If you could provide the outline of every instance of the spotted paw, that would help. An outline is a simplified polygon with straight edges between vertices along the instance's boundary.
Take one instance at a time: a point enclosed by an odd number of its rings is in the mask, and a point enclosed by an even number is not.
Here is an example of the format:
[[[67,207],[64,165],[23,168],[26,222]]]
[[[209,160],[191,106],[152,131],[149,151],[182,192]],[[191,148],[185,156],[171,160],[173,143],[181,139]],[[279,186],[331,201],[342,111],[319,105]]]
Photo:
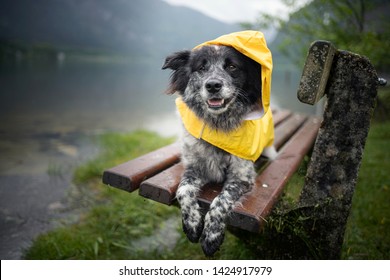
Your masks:
[[[211,257],[218,251],[224,239],[224,231],[216,233],[208,234],[203,233],[202,237],[201,238],[201,244],[203,251],[206,256]]]
[[[192,222],[183,219],[182,223],[183,227],[183,231],[186,235],[189,240],[193,243],[197,243],[199,240],[203,230],[203,221],[201,220],[197,223],[196,224],[193,220]]]

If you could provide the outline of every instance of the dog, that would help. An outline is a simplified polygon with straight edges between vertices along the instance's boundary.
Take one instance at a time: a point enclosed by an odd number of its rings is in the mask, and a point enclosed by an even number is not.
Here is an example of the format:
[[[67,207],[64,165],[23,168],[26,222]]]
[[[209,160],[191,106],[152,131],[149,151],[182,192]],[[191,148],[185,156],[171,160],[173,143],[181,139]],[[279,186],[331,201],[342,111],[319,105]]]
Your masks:
[[[162,69],[172,69],[169,86],[167,90],[168,94],[178,93],[179,97],[176,102],[184,124],[183,132],[181,136],[182,150],[182,162],[184,166],[184,172],[177,191],[176,196],[181,209],[183,230],[191,242],[201,242],[201,246],[206,256],[213,256],[223,243],[227,217],[237,203],[252,189],[255,182],[256,173],[253,160],[246,159],[245,156],[238,156],[228,151],[222,147],[203,137],[207,130],[209,134],[217,133],[216,142],[220,140],[220,135],[226,135],[229,143],[230,134],[240,128],[245,120],[253,118],[260,118],[264,112],[262,100],[262,65],[237,50],[233,47],[219,44],[209,44],[190,50],[178,51],[167,57]],[[222,192],[211,202],[209,210],[204,214],[197,201],[201,188],[208,183],[223,184]],[[267,149],[269,157],[273,158],[277,155],[275,149],[271,146]],[[194,126],[197,131],[193,133]]]

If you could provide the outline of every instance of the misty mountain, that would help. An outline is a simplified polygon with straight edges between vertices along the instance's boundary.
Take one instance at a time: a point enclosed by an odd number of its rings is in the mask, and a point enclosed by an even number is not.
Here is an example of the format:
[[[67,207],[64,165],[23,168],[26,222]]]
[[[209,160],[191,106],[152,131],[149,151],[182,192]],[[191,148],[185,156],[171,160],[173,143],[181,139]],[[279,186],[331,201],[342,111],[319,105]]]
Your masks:
[[[220,22],[192,9],[170,5],[162,0],[50,0],[0,0],[0,41],[21,43],[26,45],[47,44],[59,49],[64,48],[95,50],[142,56],[154,56],[171,52],[180,49],[191,48],[205,40],[209,40],[226,33],[237,31],[240,27]]]

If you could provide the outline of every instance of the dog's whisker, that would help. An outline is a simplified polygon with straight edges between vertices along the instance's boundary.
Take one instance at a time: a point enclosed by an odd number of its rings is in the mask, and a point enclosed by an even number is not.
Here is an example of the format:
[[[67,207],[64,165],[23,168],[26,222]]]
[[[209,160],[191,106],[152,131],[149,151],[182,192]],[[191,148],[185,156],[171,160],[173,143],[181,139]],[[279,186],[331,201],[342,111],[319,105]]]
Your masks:
[[[237,93],[237,97],[239,97],[247,103],[251,102],[250,101],[250,98],[248,97],[249,95],[246,91],[242,89],[238,89]]]

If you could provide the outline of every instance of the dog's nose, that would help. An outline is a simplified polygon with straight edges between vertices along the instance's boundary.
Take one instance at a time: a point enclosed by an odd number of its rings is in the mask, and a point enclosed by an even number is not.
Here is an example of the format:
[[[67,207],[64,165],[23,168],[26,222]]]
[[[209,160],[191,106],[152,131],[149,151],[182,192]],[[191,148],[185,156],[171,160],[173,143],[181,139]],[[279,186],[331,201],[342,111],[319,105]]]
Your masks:
[[[220,91],[222,87],[223,84],[222,81],[221,81],[217,79],[211,79],[206,82],[205,86],[208,92],[212,93],[216,93]]]

